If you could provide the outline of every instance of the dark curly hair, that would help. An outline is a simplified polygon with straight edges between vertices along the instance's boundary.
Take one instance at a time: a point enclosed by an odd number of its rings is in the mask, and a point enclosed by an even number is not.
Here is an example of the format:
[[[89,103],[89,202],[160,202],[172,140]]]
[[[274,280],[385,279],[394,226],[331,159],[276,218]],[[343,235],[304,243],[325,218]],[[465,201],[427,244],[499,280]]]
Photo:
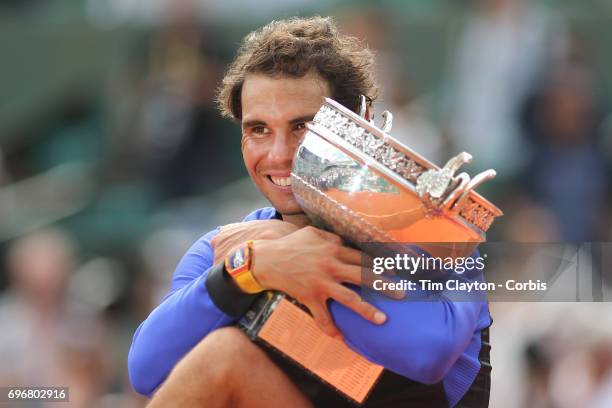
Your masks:
[[[355,38],[340,34],[332,18],[318,16],[307,18],[294,18],[272,22],[246,36],[235,59],[227,70],[217,94],[217,101],[223,116],[238,120],[242,118],[241,101],[241,91],[246,75],[250,73],[261,73],[274,77],[285,75],[293,77],[302,77],[313,69],[329,83],[333,99],[353,110],[357,110],[359,103],[359,95],[363,94],[371,103],[379,94],[374,78],[374,58],[372,53]]]

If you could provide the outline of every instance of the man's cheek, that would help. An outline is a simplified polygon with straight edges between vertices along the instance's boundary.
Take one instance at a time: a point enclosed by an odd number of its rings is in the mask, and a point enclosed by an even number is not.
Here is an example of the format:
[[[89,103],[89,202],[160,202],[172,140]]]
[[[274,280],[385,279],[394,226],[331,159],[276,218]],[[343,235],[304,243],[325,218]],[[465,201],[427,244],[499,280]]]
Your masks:
[[[243,152],[243,161],[246,169],[251,178],[255,179],[256,173],[255,162],[252,157],[249,156],[251,155],[245,154]]]

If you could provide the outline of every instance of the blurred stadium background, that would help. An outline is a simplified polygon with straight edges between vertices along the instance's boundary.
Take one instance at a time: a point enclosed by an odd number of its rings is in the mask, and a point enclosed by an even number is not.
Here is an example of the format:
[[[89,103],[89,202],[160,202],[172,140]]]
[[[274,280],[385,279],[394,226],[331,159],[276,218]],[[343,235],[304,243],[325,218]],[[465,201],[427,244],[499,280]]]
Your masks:
[[[249,181],[241,161],[239,127],[220,118],[213,101],[215,89],[242,36],[275,18],[317,14],[335,16],[344,30],[364,39],[378,54],[379,79],[383,89],[377,110],[389,109],[396,117],[392,134],[439,164],[463,149],[476,156],[470,172],[490,167],[498,169],[499,179],[479,189],[507,213],[489,232],[489,240],[540,242],[611,241],[612,139],[612,0],[390,0],[368,1],[278,0],[0,0],[0,385],[70,385],[72,407],[139,407],[145,402],[130,390],[126,372],[126,356],[132,333],[165,292],[177,261],[195,239],[217,225],[238,221],[251,210],[266,204]],[[491,407],[612,407],[612,305],[605,303],[494,303],[492,308],[493,378]]]

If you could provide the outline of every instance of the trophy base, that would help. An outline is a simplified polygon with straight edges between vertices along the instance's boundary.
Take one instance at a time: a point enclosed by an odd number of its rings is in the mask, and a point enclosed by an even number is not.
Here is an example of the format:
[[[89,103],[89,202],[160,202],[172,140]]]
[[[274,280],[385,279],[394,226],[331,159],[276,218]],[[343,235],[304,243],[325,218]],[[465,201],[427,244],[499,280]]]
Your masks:
[[[256,301],[254,305],[237,324],[253,341],[265,346],[289,360],[350,401],[359,405],[365,401],[380,377],[385,368],[369,361],[351,349],[340,339],[329,337],[319,329],[313,319],[300,304],[281,293],[267,292]]]

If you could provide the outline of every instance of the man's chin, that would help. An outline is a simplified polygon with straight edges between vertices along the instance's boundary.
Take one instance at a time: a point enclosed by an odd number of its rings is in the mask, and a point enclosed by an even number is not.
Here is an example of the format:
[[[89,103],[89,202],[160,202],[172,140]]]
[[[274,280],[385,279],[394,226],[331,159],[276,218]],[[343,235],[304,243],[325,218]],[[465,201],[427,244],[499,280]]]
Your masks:
[[[283,216],[306,216],[303,210],[296,202],[291,203],[286,203],[278,204],[272,203],[274,208]]]
[[[303,211],[298,213],[281,213],[281,217],[283,221],[290,223],[300,228],[313,224],[310,219]]]
[[[284,207],[286,208],[280,208],[275,206],[276,211],[279,213],[283,216],[299,216],[301,215],[306,216],[305,212],[299,207],[297,208],[290,208]]]

